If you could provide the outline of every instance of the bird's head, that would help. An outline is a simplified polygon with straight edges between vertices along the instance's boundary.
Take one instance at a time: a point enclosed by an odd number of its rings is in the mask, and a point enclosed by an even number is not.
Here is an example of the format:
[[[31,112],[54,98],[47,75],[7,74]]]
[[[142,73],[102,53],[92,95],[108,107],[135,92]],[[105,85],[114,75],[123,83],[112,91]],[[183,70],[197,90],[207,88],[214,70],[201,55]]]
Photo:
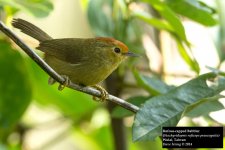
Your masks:
[[[128,57],[137,57],[138,55],[134,53],[129,51],[128,47],[123,43],[120,41],[116,40],[112,38],[100,37],[99,37],[95,39],[104,45],[102,46],[106,48],[105,49],[108,54],[111,58],[116,60],[121,61]]]

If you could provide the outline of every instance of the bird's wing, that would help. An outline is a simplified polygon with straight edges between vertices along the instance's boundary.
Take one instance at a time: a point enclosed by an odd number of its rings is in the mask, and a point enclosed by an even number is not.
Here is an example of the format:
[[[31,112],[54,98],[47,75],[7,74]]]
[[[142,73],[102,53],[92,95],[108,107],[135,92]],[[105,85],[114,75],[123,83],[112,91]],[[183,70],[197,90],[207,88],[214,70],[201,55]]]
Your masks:
[[[87,44],[83,44],[84,40],[82,39],[66,38],[68,39],[54,39],[48,40],[41,42],[37,48],[38,49],[49,55],[53,56],[60,60],[70,63],[75,64],[76,64],[86,60],[84,59],[88,59],[86,54],[87,52],[84,46]]]

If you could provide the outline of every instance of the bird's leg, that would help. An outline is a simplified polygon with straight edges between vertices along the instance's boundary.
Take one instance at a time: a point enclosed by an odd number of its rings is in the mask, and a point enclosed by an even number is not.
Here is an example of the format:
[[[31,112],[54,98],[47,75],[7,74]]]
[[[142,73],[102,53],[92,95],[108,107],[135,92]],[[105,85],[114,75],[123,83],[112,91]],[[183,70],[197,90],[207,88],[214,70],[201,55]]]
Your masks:
[[[63,84],[61,84],[58,86],[58,90],[60,90],[60,91],[64,89],[68,84],[69,86],[70,81],[68,76],[64,75],[61,75],[65,80]],[[49,77],[48,83],[49,85],[53,85],[56,81],[51,77]]]
[[[104,102],[108,97],[109,95],[107,91],[102,87],[99,85],[92,85],[94,86],[90,86],[100,91],[101,93],[101,97],[99,98],[95,96],[93,96],[93,100],[100,102]]]

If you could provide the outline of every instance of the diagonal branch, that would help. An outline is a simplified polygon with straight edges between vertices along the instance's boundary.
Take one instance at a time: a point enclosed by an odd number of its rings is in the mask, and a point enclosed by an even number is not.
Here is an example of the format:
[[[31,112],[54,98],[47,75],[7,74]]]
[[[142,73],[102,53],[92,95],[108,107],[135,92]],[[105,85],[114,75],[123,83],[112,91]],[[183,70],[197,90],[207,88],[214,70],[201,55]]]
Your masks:
[[[21,49],[25,51],[25,53],[31,57],[45,72],[55,80],[61,84],[65,83],[65,79],[56,72],[41,58],[29,47],[14,33],[6,26],[0,20],[0,30],[4,33],[18,45]],[[139,110],[139,107],[136,106],[124,100],[119,98],[112,95],[109,95],[109,96],[106,100],[110,101],[119,105],[122,107],[135,113]],[[78,85],[71,82],[70,82],[68,86],[69,88],[89,94],[97,97],[101,97],[101,92],[93,88],[89,87],[83,87]]]

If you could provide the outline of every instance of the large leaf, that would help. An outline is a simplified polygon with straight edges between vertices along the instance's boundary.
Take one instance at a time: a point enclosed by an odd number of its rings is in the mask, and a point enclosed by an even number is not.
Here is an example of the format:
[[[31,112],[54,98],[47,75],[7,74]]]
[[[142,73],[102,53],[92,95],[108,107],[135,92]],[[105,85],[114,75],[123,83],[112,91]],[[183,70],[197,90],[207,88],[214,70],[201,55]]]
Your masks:
[[[28,72],[27,72],[25,64],[20,54],[13,49],[11,48],[10,44],[5,41],[0,41],[0,69],[1,67],[0,76],[0,140],[4,140],[8,135],[13,128],[15,127],[18,122],[31,101],[31,87],[29,82],[28,81]]]
[[[197,22],[207,26],[213,26],[217,24],[217,20],[212,17],[212,12],[210,12],[206,6],[205,4],[204,6],[202,5],[198,1],[192,0],[167,0],[167,4],[177,13],[189,18]]]
[[[164,126],[176,126],[182,115],[186,107],[199,101],[200,100],[215,96],[225,89],[225,78],[214,73],[209,73],[200,76],[174,89],[163,95],[156,96],[148,100],[140,109],[136,114],[133,126],[133,141],[151,140],[155,139],[157,136],[161,135],[161,128]],[[215,79],[214,83],[210,87],[207,82],[210,79]]]

